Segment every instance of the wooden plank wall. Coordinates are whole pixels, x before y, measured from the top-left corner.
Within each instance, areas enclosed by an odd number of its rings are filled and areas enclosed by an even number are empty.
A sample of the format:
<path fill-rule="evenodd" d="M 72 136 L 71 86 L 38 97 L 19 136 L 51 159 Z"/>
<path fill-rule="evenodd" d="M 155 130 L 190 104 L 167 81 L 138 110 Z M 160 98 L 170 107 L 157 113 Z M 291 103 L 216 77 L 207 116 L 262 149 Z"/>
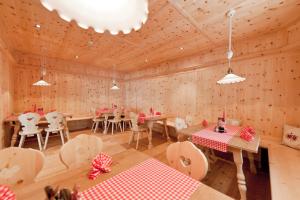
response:
<path fill-rule="evenodd" d="M 5 117 L 7 117 L 13 110 L 13 69 L 14 61 L 12 57 L 6 47 L 4 43 L 0 37 L 0 123 L 0 148 L 1 150 L 4 146 L 4 131 L 5 133 L 3 121 Z"/>
<path fill-rule="evenodd" d="M 235 55 L 232 67 L 236 74 L 246 77 L 247 81 L 237 84 L 220 86 L 216 84 L 216 81 L 226 74 L 227 66 L 225 58 L 226 47 L 217 48 L 205 53 L 201 52 L 197 55 L 160 64 L 157 67 L 132 73 L 126 76 L 126 106 L 135 109 L 147 112 L 151 106 L 160 111 L 167 114 L 183 117 L 191 114 L 194 118 L 194 123 L 200 123 L 201 120 L 206 119 L 214 123 L 225 109 L 228 117 L 240 119 L 246 124 L 254 126 L 259 133 L 264 137 L 271 139 L 279 140 L 282 135 L 283 124 L 288 123 L 288 124 L 300 126 L 300 22 L 288 28 L 272 34 L 260 36 L 247 41 L 239 41 L 234 43 Z"/>
<path fill-rule="evenodd" d="M 119 91 L 112 91 L 109 89 L 112 85 L 112 77 L 114 74 L 110 71 L 103 71 L 75 63 L 62 60 L 48 58 L 46 59 L 47 73 L 45 80 L 52 84 L 51 87 L 40 87 L 32 86 L 32 84 L 38 80 L 40 76 L 40 58 L 35 56 L 21 53 L 15 54 L 17 63 L 15 69 L 15 73 L 14 80 L 16 84 L 14 92 L 14 111 L 17 113 L 32 109 L 33 105 L 35 104 L 39 107 L 43 107 L 46 112 L 56 109 L 57 111 L 71 113 L 77 116 L 90 114 L 91 108 L 106 107 L 110 107 L 113 103 L 123 107 L 125 93 L 123 88 L 124 82 L 120 82 L 118 73 L 115 73 L 121 88 Z"/>

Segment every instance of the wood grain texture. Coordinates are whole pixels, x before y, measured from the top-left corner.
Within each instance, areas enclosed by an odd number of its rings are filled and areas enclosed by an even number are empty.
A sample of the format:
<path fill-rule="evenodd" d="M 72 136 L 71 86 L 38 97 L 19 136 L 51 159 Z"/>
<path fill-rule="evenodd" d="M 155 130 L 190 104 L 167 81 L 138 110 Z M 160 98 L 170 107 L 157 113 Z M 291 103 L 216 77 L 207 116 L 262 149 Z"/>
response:
<path fill-rule="evenodd" d="M 46 112 L 55 109 L 60 112 L 65 112 L 72 113 L 76 116 L 91 114 L 91 108 L 110 107 L 114 104 L 119 106 L 123 106 L 124 96 L 125 94 L 122 80 L 119 79 L 120 75 L 118 73 L 114 74 L 113 72 L 94 69 L 77 63 L 56 59 L 48 58 L 46 63 L 47 71 L 45 78 L 51 85 L 50 87 L 38 87 L 31 85 L 40 78 L 39 58 L 34 55 L 23 54 L 19 54 L 15 68 L 14 81 L 16 84 L 14 91 L 14 112 L 23 112 L 26 110 L 30 110 L 35 103 L 39 107 L 43 107 Z M 113 91 L 109 89 L 112 87 L 112 77 L 116 77 L 116 81 L 121 89 L 118 91 Z"/>
<path fill-rule="evenodd" d="M 3 121 L 13 110 L 13 67 L 14 61 L 3 41 L 2 41 L 0 37 L 0 122 L 1 120 L 0 127 L 0 149 L 2 149 L 5 142 L 4 131 Z"/>
<path fill-rule="evenodd" d="M 229 8 L 234 8 L 238 11 L 234 19 L 234 38 L 244 39 L 284 28 L 296 21 L 300 16 L 299 9 L 300 5 L 298 0 L 266 0 L 262 1 L 248 0 L 216 1 L 174 0 L 149 0 L 149 16 L 147 22 L 139 31 L 124 35 L 113 36 L 107 33 L 102 34 L 96 33 L 91 29 L 85 30 L 78 27 L 74 22 L 68 23 L 58 17 L 57 12 L 50 12 L 41 5 L 39 0 L 0 0 L 0 22 L 2 26 L 0 36 L 6 40 L 11 51 L 15 50 L 28 53 L 41 54 L 41 46 L 47 46 L 47 57 L 71 60 L 90 66 L 97 66 L 102 69 L 109 69 L 114 62 L 120 71 L 129 71 L 146 68 L 165 61 L 194 54 L 202 50 L 224 44 L 227 38 L 227 20 L 225 15 Z M 40 24 L 41 28 L 38 32 L 35 28 L 35 24 Z M 88 45 L 88 41 L 93 41 L 93 45 Z M 80 57 L 76 60 L 76 55 Z"/>
<path fill-rule="evenodd" d="M 241 119 L 244 124 L 248 124 L 254 127 L 261 136 L 280 140 L 282 135 L 282 129 L 284 123 L 296 125 L 300 126 L 299 118 L 300 114 L 300 62 L 299 58 L 300 54 L 300 22 L 288 28 L 272 34 L 263 35 L 247 41 L 240 41 L 234 44 L 235 55 L 232 66 L 235 73 L 247 78 L 246 81 L 238 84 L 221 86 L 216 84 L 216 81 L 223 77 L 228 67 L 225 61 L 225 48 L 221 49 L 214 49 L 209 53 L 196 55 L 194 56 L 163 63 L 156 67 L 131 73 L 125 76 L 126 100 L 126 106 L 134 109 L 147 111 L 150 107 L 167 114 L 183 117 L 190 114 L 195 119 L 194 123 L 200 123 L 204 118 L 211 122 L 215 122 L 225 109 L 228 118 Z"/>

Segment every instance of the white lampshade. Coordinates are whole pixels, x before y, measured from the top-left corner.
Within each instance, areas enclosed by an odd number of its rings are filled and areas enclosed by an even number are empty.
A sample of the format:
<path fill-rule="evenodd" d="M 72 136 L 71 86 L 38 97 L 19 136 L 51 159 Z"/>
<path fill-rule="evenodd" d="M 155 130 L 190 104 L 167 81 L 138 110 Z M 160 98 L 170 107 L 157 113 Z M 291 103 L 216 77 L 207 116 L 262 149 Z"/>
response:
<path fill-rule="evenodd" d="M 120 89 L 117 85 L 114 79 L 113 82 L 113 87 L 112 85 L 111 90 L 119 90 Z"/>
<path fill-rule="evenodd" d="M 223 78 L 216 82 L 219 84 L 231 84 L 241 82 L 247 79 L 242 77 L 241 77 L 234 74 L 233 73 L 232 69 L 230 67 L 228 71 L 228 72 Z"/>
<path fill-rule="evenodd" d="M 73 19 L 77 22 L 78 26 L 85 29 L 92 27 L 97 32 L 102 33 L 107 29 L 111 34 L 116 35 L 121 31 L 125 34 L 130 33 L 132 29 L 139 30 L 143 24 L 147 21 L 148 13 L 148 0 L 41 0 L 42 5 L 50 11 L 56 10 L 60 17 L 65 20 L 69 22 Z"/>
<path fill-rule="evenodd" d="M 33 86 L 50 86 L 51 84 L 43 80 L 43 78 L 41 78 L 41 79 L 33 84 Z"/>

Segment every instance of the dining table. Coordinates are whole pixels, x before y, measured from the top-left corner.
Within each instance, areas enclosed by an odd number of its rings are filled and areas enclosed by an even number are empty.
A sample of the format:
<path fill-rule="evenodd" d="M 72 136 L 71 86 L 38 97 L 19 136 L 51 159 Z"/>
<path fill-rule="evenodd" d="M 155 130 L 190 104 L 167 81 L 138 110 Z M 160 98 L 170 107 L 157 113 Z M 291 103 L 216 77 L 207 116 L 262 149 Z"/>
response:
<path fill-rule="evenodd" d="M 48 186 L 72 189 L 75 184 L 80 188 L 81 200 L 87 199 L 91 200 L 96 199 L 171 199 L 183 199 L 200 200 L 198 199 L 222 200 L 233 199 L 226 195 L 192 178 L 145 154 L 134 149 L 130 149 L 125 151 L 112 155 L 112 163 L 110 172 L 101 174 L 94 180 L 90 180 L 87 175 L 90 169 L 90 163 L 86 163 L 79 167 L 68 169 L 58 174 L 42 178 L 33 183 L 22 185 L 21 184 L 11 188 L 16 195 L 17 199 L 28 200 L 45 199 L 44 187 Z"/>
<path fill-rule="evenodd" d="M 143 117 L 139 117 L 139 120 L 143 119 L 142 120 L 145 125 L 146 123 L 147 128 L 149 129 L 148 140 L 149 140 L 148 149 L 151 149 L 153 146 L 152 142 L 153 132 L 153 127 L 154 123 L 159 122 L 159 121 L 163 122 L 163 124 L 165 131 L 166 136 L 168 141 L 170 141 L 170 139 L 167 126 L 167 121 L 168 117 L 164 115 L 147 115 Z"/>
<path fill-rule="evenodd" d="M 253 153 L 257 153 L 260 142 L 260 138 L 259 134 L 255 134 L 251 141 L 247 141 L 241 138 L 239 133 L 243 127 L 238 126 L 234 126 L 226 125 L 227 133 L 218 133 L 214 131 L 215 124 L 210 124 L 209 126 L 205 127 L 199 124 L 182 129 L 178 131 L 180 141 L 185 140 L 187 138 L 195 144 L 204 147 L 214 150 L 217 150 L 223 152 L 232 152 L 235 165 L 237 169 L 237 181 L 240 194 L 242 200 L 246 200 L 246 193 L 247 189 L 245 176 L 243 170 L 243 156 L 242 151 L 247 152 L 248 158 L 250 162 L 250 168 L 251 172 L 255 173 L 256 171 L 254 160 Z"/>
<path fill-rule="evenodd" d="M 4 121 L 4 123 L 8 124 L 11 127 L 13 127 L 13 133 L 11 137 L 11 139 L 10 146 L 12 147 L 16 145 L 18 136 L 18 133 L 21 129 L 21 124 L 18 118 L 18 116 L 21 114 L 14 114 L 12 115 L 7 117 Z M 69 113 L 62 113 L 63 115 L 63 120 L 64 130 L 67 136 L 68 137 L 69 135 L 69 129 L 67 123 L 67 119 L 73 117 L 73 115 Z M 38 124 L 39 125 L 46 124 L 48 123 L 45 117 L 45 115 L 42 115 Z M 68 139 L 70 138 L 66 138 Z"/>

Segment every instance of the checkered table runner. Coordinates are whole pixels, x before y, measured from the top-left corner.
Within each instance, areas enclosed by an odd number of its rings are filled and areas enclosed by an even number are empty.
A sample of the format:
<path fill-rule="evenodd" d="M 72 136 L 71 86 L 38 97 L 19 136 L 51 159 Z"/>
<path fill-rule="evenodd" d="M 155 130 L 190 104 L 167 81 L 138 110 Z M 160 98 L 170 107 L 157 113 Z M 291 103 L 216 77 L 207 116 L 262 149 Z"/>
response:
<path fill-rule="evenodd" d="M 241 128 L 242 127 L 236 126 L 232 126 L 226 125 L 227 133 L 218 133 L 214 131 L 214 126 L 209 127 L 202 130 L 193 134 L 192 135 L 192 142 L 199 145 L 224 152 L 227 152 L 228 143 L 232 138 L 233 137 L 238 134 Z"/>
<path fill-rule="evenodd" d="M 115 200 L 125 199 L 134 200 L 167 200 L 165 199 L 174 200 L 178 199 L 182 200 L 189 199 L 201 183 L 178 171 L 154 159 L 148 159 L 142 163 L 119 174 L 87 190 L 81 193 L 82 200 L 90 200 L 97 199 L 106 200 L 110 199 Z"/>

